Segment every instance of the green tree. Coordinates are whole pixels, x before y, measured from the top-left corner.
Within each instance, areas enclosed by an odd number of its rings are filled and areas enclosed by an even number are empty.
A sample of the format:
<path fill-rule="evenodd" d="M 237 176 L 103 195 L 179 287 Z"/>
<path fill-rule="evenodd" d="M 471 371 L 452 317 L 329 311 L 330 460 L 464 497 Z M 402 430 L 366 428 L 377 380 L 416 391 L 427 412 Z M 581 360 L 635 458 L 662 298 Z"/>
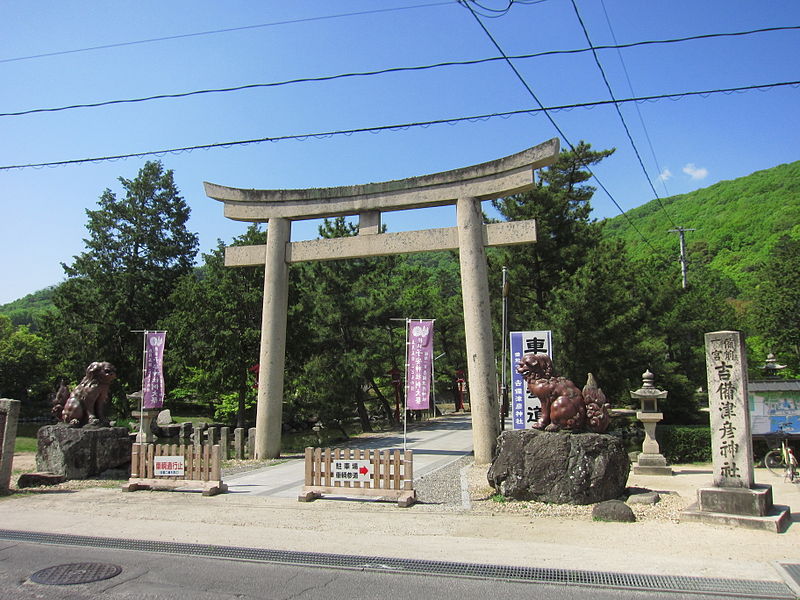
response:
<path fill-rule="evenodd" d="M 286 420 L 301 422 L 317 419 L 344 432 L 344 422 L 353 417 L 357 417 L 364 431 L 371 431 L 369 408 L 370 392 L 382 393 L 378 381 L 391 367 L 391 354 L 386 342 L 386 327 L 394 312 L 392 277 L 395 261 L 391 256 L 306 263 L 293 266 L 290 277 L 289 335 L 287 341 L 288 401 Z M 357 234 L 359 227 L 340 217 L 330 220 L 326 219 L 318 230 L 322 238 L 349 237 Z M 386 411 L 387 402 L 384 396 L 381 403 Z"/>
<path fill-rule="evenodd" d="M 753 303 L 750 310 L 750 319 L 753 332 L 764 338 L 763 343 L 768 349 L 787 363 L 794 373 L 800 372 L 800 240 L 787 235 L 780 238 L 773 247 L 768 258 L 759 272 L 759 282 L 753 295 Z"/>
<path fill-rule="evenodd" d="M 638 280 L 639 297 L 644 306 L 646 336 L 639 359 L 641 372 L 646 367 L 656 375 L 658 386 L 669 391 L 668 399 L 662 406 L 666 423 L 688 424 L 708 420 L 697 411 L 700 407 L 696 390 L 706 387 L 705 341 L 704 334 L 708 332 L 736 328 L 738 320 L 729 296 L 733 285 L 724 275 L 703 265 L 696 265 L 688 288 L 684 289 L 679 285 L 679 267 L 675 262 L 664 263 L 662 259 L 655 258 L 647 261 L 642 260 L 634 261 Z"/>
<path fill-rule="evenodd" d="M 46 379 L 49 366 L 47 359 L 45 342 L 40 336 L 30 332 L 27 326 L 13 326 L 10 319 L 4 315 L 0 315 L 0 396 L 19 400 L 25 402 L 32 399 L 42 399 L 46 394 L 47 386 Z"/>
<path fill-rule="evenodd" d="M 256 267 L 226 267 L 224 263 L 225 245 L 220 241 L 216 250 L 203 255 L 204 263 L 202 267 L 183 277 L 175 287 L 172 298 L 175 307 L 166 322 L 171 340 L 171 355 L 175 357 L 168 365 L 170 374 L 176 385 L 171 396 L 182 395 L 197 400 L 214 404 L 217 418 L 227 420 L 234 417 L 238 427 L 246 427 L 248 414 L 255 401 L 254 379 L 250 369 L 258 363 L 264 271 Z M 252 224 L 245 234 L 234 239 L 232 245 L 251 245 L 264 243 L 264 233 Z"/>
<path fill-rule="evenodd" d="M 623 243 L 602 243 L 589 253 L 584 264 L 563 282 L 554 293 L 549 313 L 557 354 L 555 362 L 558 372 L 574 381 L 579 388 L 584 386 L 588 372 L 592 372 L 608 398 L 615 404 L 632 389 L 632 379 L 644 370 L 639 360 L 644 340 L 644 313 L 637 289 L 636 272 L 626 255 Z"/>
<path fill-rule="evenodd" d="M 537 242 L 520 248 L 511 248 L 502 253 L 491 253 L 495 260 L 501 260 L 509 267 L 509 281 L 513 291 L 509 308 L 511 329 L 526 329 L 537 316 L 543 314 L 566 273 L 573 273 L 585 262 L 587 254 L 599 243 L 601 235 L 599 226 L 590 218 L 591 210 L 590 201 L 596 188 L 585 183 L 592 177 L 587 169 L 612 154 L 614 150 L 592 151 L 591 145 L 582 141 L 572 150 L 563 151 L 555 164 L 542 170 L 539 182 L 528 192 L 493 201 L 493 205 L 507 221 L 536 219 Z M 493 268 L 494 278 L 498 278 L 499 268 Z M 499 289 L 499 281 L 494 281 L 493 289 Z"/>
<path fill-rule="evenodd" d="M 54 293 L 55 313 L 43 318 L 43 327 L 64 372 L 79 376 L 88 363 L 95 360 L 107 360 L 117 367 L 118 379 L 113 391 L 116 404 L 125 415 L 130 410 L 124 395 L 140 387 L 141 335 L 133 330 L 156 329 L 172 308 L 171 294 L 178 280 L 191 270 L 197 249 L 197 236 L 187 229 L 190 210 L 175 184 L 172 171 L 164 169 L 159 161 L 148 161 L 133 180 L 118 178 L 125 193 L 122 198 L 108 188 L 100 195 L 97 210 L 87 210 L 89 237 L 84 240 L 86 250 L 75 258 L 71 265 L 63 265 L 68 278 Z"/>

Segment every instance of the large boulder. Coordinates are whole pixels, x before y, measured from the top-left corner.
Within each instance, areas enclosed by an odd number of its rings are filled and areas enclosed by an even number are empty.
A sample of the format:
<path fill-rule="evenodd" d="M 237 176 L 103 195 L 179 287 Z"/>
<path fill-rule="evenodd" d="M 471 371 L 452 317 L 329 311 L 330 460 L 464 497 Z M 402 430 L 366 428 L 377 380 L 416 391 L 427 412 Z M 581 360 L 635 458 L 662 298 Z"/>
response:
<path fill-rule="evenodd" d="M 497 454 L 488 472 L 489 483 L 500 493 L 507 497 L 522 500 L 532 500 L 560 504 L 591 504 L 624 496 L 630 466 L 629 457 L 621 441 L 617 438 L 608 434 L 560 432 L 550 432 L 539 430 L 514 430 L 503 432 L 498 439 Z"/>
<path fill-rule="evenodd" d="M 37 470 L 62 475 L 67 479 L 86 479 L 108 470 L 127 466 L 131 459 L 132 441 L 127 429 L 123 427 L 101 427 L 85 426 L 81 428 L 72 428 L 62 424 L 41 427 L 37 435 L 38 449 L 36 459 Z"/>

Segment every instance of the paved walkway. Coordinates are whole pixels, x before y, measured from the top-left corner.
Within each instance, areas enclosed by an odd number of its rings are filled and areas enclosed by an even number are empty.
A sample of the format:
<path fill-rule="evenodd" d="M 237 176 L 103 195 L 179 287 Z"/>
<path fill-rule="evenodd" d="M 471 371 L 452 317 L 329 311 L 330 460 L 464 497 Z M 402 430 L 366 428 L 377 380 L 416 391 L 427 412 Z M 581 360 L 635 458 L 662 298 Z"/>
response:
<path fill-rule="evenodd" d="M 415 425 L 406 435 L 405 446 L 402 432 L 355 440 L 345 445 L 350 448 L 379 449 L 405 448 L 414 452 L 414 475 L 416 479 L 445 466 L 472 452 L 472 435 L 470 414 L 450 415 L 445 419 Z M 304 462 L 302 458 L 292 458 L 280 464 L 225 477 L 230 493 L 248 495 L 287 498 L 296 498 L 304 483 Z"/>

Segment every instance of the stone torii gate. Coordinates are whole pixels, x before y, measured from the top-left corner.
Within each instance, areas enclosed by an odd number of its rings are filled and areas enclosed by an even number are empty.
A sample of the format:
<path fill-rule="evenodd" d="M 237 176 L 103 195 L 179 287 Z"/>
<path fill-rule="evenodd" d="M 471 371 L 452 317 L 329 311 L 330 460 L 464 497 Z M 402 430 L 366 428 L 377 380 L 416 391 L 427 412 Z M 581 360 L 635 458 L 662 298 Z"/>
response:
<path fill-rule="evenodd" d="M 516 154 L 485 163 L 444 172 L 399 180 L 345 187 L 272 190 L 239 189 L 204 183 L 207 196 L 224 203 L 224 216 L 234 220 L 268 223 L 266 245 L 226 247 L 225 266 L 264 265 L 265 271 L 255 451 L 256 458 L 277 458 L 280 452 L 288 293 L 288 265 L 295 262 L 338 259 L 458 249 L 459 253 L 465 326 L 467 365 L 470 383 L 474 454 L 477 465 L 491 462 L 499 424 L 497 398 L 496 368 L 492 338 L 490 305 L 485 247 L 536 242 L 535 221 L 521 221 L 485 225 L 482 216 L 480 201 L 504 197 L 530 189 L 534 184 L 534 170 L 552 164 L 558 158 L 559 142 L 553 139 Z M 457 227 L 381 234 L 381 212 L 448 205 L 454 205 L 457 213 Z M 359 215 L 359 235 L 352 237 L 291 242 L 291 222 L 297 220 Z"/>

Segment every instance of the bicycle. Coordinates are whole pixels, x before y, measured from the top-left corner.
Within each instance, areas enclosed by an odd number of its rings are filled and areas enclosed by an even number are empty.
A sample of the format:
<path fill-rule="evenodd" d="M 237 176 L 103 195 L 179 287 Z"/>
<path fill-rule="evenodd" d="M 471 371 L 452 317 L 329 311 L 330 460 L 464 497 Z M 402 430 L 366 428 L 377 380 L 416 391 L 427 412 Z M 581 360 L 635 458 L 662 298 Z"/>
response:
<path fill-rule="evenodd" d="M 781 442 L 780 448 L 775 448 L 766 453 L 764 460 L 764 466 L 774 475 L 779 476 L 783 475 L 785 481 L 795 482 L 798 478 L 797 468 L 798 463 L 793 451 L 788 442 L 789 436 L 784 430 L 784 426 L 781 424 L 779 434 Z"/>

